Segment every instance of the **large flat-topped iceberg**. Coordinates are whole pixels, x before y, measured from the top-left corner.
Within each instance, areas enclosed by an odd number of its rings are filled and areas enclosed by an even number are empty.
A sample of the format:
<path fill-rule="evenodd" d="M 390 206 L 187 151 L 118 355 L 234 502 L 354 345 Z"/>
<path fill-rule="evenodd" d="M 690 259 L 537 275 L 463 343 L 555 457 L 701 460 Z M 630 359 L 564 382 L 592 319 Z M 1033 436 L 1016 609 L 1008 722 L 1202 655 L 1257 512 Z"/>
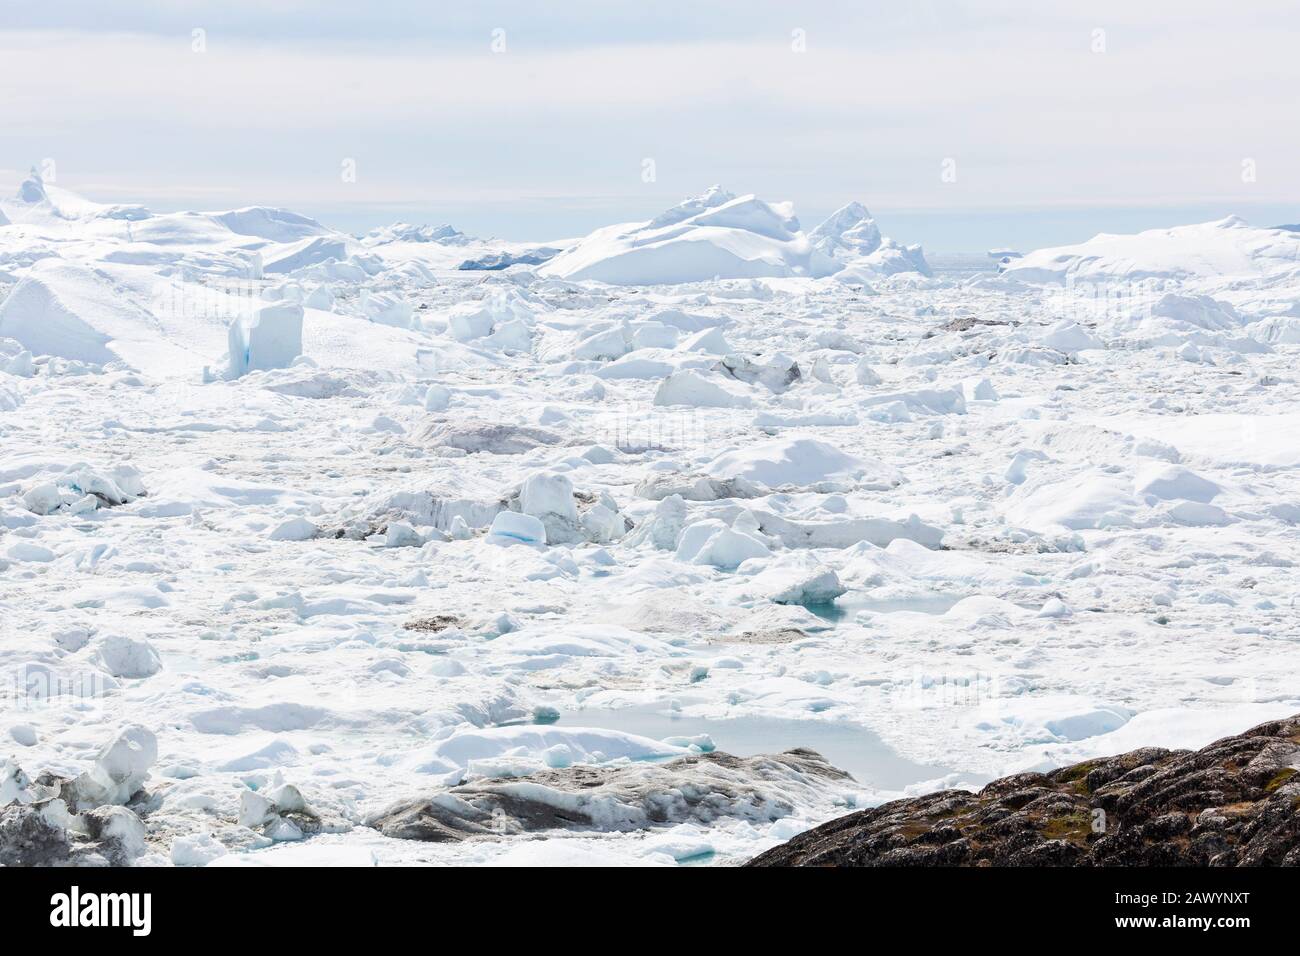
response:
<path fill-rule="evenodd" d="M 543 275 L 573 280 L 592 280 L 618 285 L 669 284 L 711 280 L 715 278 L 822 277 L 837 271 L 841 265 L 816 248 L 802 231 L 790 203 L 767 203 L 752 195 L 737 197 L 715 185 L 699 197 L 689 199 L 647 222 L 614 225 L 597 230 L 538 270 Z"/>
<path fill-rule="evenodd" d="M 1077 245 L 1041 249 L 1008 264 L 1003 274 L 1029 282 L 1058 282 L 1121 278 L 1134 280 L 1147 278 L 1262 277 L 1300 270 L 1300 233 L 1284 229 L 1254 227 L 1235 215 L 1218 221 L 1145 231 L 1129 235 L 1102 234 Z"/>
<path fill-rule="evenodd" d="M 313 236 L 330 235 L 333 231 L 311 218 L 280 208 L 260 206 L 252 206 L 228 211 L 208 214 L 235 234 L 265 239 L 276 242 L 292 242 Z"/>

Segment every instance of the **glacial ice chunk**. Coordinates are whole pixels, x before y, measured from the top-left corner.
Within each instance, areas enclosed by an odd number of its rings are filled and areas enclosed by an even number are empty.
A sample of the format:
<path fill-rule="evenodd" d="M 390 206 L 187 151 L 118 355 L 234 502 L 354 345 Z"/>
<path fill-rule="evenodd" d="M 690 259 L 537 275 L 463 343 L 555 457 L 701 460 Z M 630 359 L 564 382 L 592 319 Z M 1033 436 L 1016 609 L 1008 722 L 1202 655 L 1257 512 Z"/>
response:
<path fill-rule="evenodd" d="M 535 517 L 544 524 L 546 532 L 545 540 L 551 543 L 565 543 L 581 539 L 578 523 L 578 515 L 572 482 L 566 475 L 539 472 L 529 476 L 523 483 L 520 493 L 520 509 L 523 514 Z"/>
<path fill-rule="evenodd" d="M 547 544 L 546 530 L 541 520 L 534 516 L 507 511 L 502 511 L 495 516 L 489 531 L 489 537 L 513 540 L 534 544 Z"/>
<path fill-rule="evenodd" d="M 286 302 L 278 302 L 262 306 L 250 316 L 241 316 L 233 321 L 228 329 L 229 347 L 229 377 L 237 378 L 251 371 L 289 367 L 302 352 L 302 331 L 304 310 L 300 304 Z"/>
<path fill-rule="evenodd" d="M 299 516 L 287 519 L 270 532 L 270 540 L 287 541 L 303 541 L 312 539 L 318 534 L 319 528 L 307 518 Z"/>
<path fill-rule="evenodd" d="M 663 380 L 655 393 L 653 404 L 659 406 L 682 405 L 698 407 L 723 407 L 746 408 L 753 404 L 752 398 L 736 383 L 716 374 L 707 374 L 689 369 L 673 373 Z"/>
<path fill-rule="evenodd" d="M 105 636 L 98 646 L 99 655 L 109 673 L 116 677 L 134 679 L 152 676 L 162 668 L 162 663 L 156 650 L 151 643 L 144 639 L 118 634 Z"/>
<path fill-rule="evenodd" d="M 150 769 L 157 759 L 157 741 L 152 731 L 140 725 L 125 726 L 101 749 L 91 770 L 79 776 L 76 781 L 79 806 L 123 805 L 141 789 Z"/>

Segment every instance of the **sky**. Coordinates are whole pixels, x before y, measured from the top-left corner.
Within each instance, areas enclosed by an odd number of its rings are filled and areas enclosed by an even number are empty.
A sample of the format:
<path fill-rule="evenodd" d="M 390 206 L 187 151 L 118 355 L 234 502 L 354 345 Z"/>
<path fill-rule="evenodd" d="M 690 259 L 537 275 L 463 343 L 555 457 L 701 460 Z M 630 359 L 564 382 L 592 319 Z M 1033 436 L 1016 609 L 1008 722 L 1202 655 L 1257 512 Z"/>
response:
<path fill-rule="evenodd" d="M 771 200 L 791 200 L 806 228 L 851 199 L 867 204 L 888 235 L 938 251 L 1037 247 L 1236 214 L 1262 226 L 1300 220 L 1300 9 L 1293 0 L 1062 3 L 940 0 L 898 2 L 707 0 L 434 3 L 411 0 L 136 0 L 128 5 L 85 0 L 23 5 L 7 0 L 0 13 L 0 188 L 13 191 L 33 163 L 54 171 L 57 184 L 99 200 L 139 202 L 159 211 L 283 205 L 353 232 L 396 220 L 450 223 L 471 234 L 539 240 L 576 236 L 611 222 L 644 219 L 714 183 Z"/>

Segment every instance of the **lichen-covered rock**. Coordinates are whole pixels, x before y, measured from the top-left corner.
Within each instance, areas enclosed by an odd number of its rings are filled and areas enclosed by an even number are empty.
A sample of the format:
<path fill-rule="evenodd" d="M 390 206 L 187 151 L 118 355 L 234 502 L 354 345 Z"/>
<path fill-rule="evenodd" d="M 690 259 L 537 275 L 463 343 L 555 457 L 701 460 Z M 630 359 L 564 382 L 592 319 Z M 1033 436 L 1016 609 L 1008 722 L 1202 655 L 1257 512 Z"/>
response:
<path fill-rule="evenodd" d="M 992 782 L 979 792 L 947 791 L 897 801 L 830 821 L 758 856 L 747 865 L 950 866 L 1010 865 L 1015 866 L 1221 866 L 1300 865 L 1300 720 L 1299 716 L 1264 724 L 1194 752 L 1149 748 L 1062 768 L 1047 774 L 1023 773 Z"/>

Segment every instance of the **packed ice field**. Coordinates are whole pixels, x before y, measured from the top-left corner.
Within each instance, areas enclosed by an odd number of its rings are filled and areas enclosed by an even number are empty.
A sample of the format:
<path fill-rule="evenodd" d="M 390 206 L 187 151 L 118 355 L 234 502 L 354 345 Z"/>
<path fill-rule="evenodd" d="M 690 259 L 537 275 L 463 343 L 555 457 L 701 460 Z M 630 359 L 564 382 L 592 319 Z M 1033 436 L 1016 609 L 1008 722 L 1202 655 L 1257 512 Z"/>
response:
<path fill-rule="evenodd" d="M 145 865 L 738 863 L 830 817 L 899 797 L 1152 745 L 1189 747 L 1298 710 L 1296 604 L 1300 531 L 1300 227 L 1259 228 L 1235 218 L 999 258 L 980 270 L 952 270 L 885 236 L 857 202 L 806 231 L 789 206 L 712 189 L 647 221 L 537 244 L 474 239 L 447 227 L 395 225 L 356 238 L 282 209 L 162 214 L 83 199 L 33 175 L 0 209 L 0 666 L 4 667 L 0 805 L 27 808 L 68 845 L 71 862 Z"/>

